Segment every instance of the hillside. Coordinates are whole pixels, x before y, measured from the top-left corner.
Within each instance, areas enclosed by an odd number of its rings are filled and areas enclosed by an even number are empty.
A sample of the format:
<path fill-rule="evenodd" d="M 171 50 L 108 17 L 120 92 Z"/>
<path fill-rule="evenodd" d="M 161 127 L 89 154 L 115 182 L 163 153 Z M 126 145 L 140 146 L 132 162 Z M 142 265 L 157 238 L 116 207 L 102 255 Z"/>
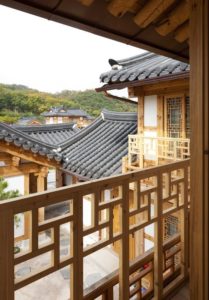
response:
<path fill-rule="evenodd" d="M 98 93 L 93 90 L 79 91 L 70 91 L 66 90 L 56 94 L 40 92 L 40 91 L 31 89 L 25 86 L 16 84 L 10 85 L 0 84 L 0 122 L 14 123 L 20 118 L 24 116 L 39 116 L 43 112 L 49 109 L 50 107 L 63 105 L 70 108 L 80 108 L 84 110 L 92 116 L 97 117 L 100 113 L 103 108 L 110 110 L 121 111 L 136 111 L 136 105 L 132 104 L 124 103 L 121 101 L 105 97 L 102 93 Z"/>

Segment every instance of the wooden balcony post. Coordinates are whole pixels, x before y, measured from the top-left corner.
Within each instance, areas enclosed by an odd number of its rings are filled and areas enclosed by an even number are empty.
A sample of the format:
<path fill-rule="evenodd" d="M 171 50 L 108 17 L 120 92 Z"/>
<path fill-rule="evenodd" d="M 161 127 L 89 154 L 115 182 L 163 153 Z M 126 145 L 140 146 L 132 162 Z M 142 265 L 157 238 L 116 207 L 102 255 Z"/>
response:
<path fill-rule="evenodd" d="M 14 218 L 12 210 L 5 210 L 0 207 L 0 298 L 4 300 L 14 300 L 14 269 L 13 265 L 14 257 Z"/>
<path fill-rule="evenodd" d="M 120 300 L 128 300 L 129 298 L 129 181 L 124 181 L 122 187 L 122 194 L 123 202 L 121 210 L 122 208 L 122 238 L 120 250 L 119 271 L 119 288 Z"/>
<path fill-rule="evenodd" d="M 74 198 L 73 205 L 73 213 L 74 217 L 73 226 L 73 243 L 72 250 L 74 258 L 74 259 L 73 267 L 71 267 L 71 271 L 70 292 L 71 296 L 70 299 L 75 300 L 82 300 L 83 298 L 83 234 L 82 236 L 83 230 L 83 199 L 81 194 L 77 194 Z"/>
<path fill-rule="evenodd" d="M 60 169 L 57 168 L 55 171 L 56 173 L 56 188 L 58 188 L 64 186 L 63 173 Z"/>
<path fill-rule="evenodd" d="M 209 150 L 209 124 L 208 120 L 209 108 L 209 40 L 209 22 L 208 18 L 209 12 L 209 4 L 207 0 L 190 0 L 190 62 L 191 67 L 190 76 L 190 92 L 191 114 L 191 247 L 190 245 L 191 253 L 191 300 L 197 300 L 209 299 L 208 288 L 208 272 L 209 266 L 208 259 L 209 251 L 208 244 L 209 226 L 208 222 L 209 216 L 209 210 L 208 206 L 209 198 L 209 162 L 208 158 Z"/>
<path fill-rule="evenodd" d="M 162 175 L 160 172 L 157 177 L 157 197 L 155 200 L 154 205 L 157 206 L 157 212 L 158 220 L 155 224 L 154 231 L 154 299 L 162 299 L 163 289 L 163 230 L 162 209 Z"/>

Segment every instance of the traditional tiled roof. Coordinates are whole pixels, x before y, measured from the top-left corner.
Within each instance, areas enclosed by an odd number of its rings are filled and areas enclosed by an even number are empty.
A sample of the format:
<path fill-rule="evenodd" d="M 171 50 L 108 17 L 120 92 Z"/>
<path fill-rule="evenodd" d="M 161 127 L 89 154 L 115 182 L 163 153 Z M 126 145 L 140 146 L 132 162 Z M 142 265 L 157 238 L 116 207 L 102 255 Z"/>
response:
<path fill-rule="evenodd" d="M 112 112 L 104 110 L 98 118 L 89 126 L 75 133 L 75 129 L 72 124 L 45 125 L 37 126 L 9 126 L 0 122 L 0 139 L 29 151 L 45 156 L 49 159 L 55 159 L 60 162 L 60 167 L 65 170 L 76 175 L 85 180 L 94 179 L 113 175 L 121 172 L 122 161 L 122 157 L 126 156 L 128 151 L 128 135 L 137 133 L 137 113 L 132 113 Z"/>
<path fill-rule="evenodd" d="M 108 176 L 119 173 L 121 172 L 122 158 L 128 153 L 128 134 L 135 134 L 137 130 L 137 113 L 125 113 L 111 112 L 104 110 L 99 118 L 98 118 L 90 125 L 86 128 L 82 130 L 65 143 L 61 145 L 63 158 L 63 168 L 78 175 L 87 179 L 94 179 Z"/>
<path fill-rule="evenodd" d="M 14 144 L 15 146 L 23 148 L 24 150 L 28 150 L 34 153 L 39 154 L 43 156 L 47 156 L 50 159 L 56 159 L 57 161 L 61 161 L 62 157 L 59 152 L 59 151 L 58 147 L 53 147 L 53 146 L 43 142 L 39 142 L 38 140 L 33 138 L 26 134 L 8 125 L 0 123 L 0 140 L 4 140 L 6 142 L 10 144 Z"/>
<path fill-rule="evenodd" d="M 85 117 L 83 118 L 91 119 L 92 117 L 83 110 L 81 109 L 76 108 L 72 109 L 66 109 L 62 106 L 58 107 L 52 107 L 50 110 L 50 111 L 42 113 L 41 115 L 47 117 L 59 116 L 66 117 Z"/>
<path fill-rule="evenodd" d="M 113 69 L 100 75 L 100 80 L 101 82 L 109 84 L 123 82 L 139 81 L 142 80 L 155 78 L 159 78 L 166 75 L 176 75 L 190 70 L 190 65 L 179 61 L 152 53 L 148 52 L 136 56 L 121 60 L 109 59 L 109 63 Z"/>
<path fill-rule="evenodd" d="M 23 126 L 19 126 L 15 125 L 14 128 L 21 131 L 22 132 L 39 141 L 42 142 L 49 144 L 49 145 L 58 146 L 62 143 L 70 138 L 76 133 L 80 131 L 76 125 L 77 124 L 71 123 L 67 123 L 65 124 L 51 124 L 43 125 Z"/>

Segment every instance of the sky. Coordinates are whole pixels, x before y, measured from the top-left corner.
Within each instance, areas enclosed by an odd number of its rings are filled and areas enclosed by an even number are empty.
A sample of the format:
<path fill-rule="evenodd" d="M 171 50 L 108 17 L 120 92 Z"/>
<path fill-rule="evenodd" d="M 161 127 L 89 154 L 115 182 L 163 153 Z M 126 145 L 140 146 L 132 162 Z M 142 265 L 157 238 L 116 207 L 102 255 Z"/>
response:
<path fill-rule="evenodd" d="M 13 84 L 22 84 L 35 89 L 42 91 L 55 93 L 64 90 L 78 90 L 93 89 L 100 86 L 99 75 L 103 72 L 110 70 L 108 62 L 108 58 L 120 59 L 141 54 L 143 50 L 91 34 L 74 28 L 50 21 L 9 8 L 0 5 L 0 39 L 1 43 L 0 54 L 0 83 Z"/>

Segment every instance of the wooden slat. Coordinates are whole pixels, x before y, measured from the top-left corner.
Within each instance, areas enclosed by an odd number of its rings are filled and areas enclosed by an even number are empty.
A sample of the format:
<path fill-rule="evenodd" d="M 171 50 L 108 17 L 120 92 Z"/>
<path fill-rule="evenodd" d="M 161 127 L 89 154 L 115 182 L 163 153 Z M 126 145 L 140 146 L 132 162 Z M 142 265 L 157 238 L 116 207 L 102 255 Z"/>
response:
<path fill-rule="evenodd" d="M 163 36 L 165 36 L 167 35 L 176 29 L 186 21 L 189 19 L 189 15 L 190 11 L 189 9 L 189 5 L 187 1 L 182 0 L 178 6 L 173 10 L 172 11 L 168 18 L 164 19 L 166 20 L 161 22 L 163 23 L 161 24 L 155 28 L 158 33 Z"/>
<path fill-rule="evenodd" d="M 167 10 L 172 4 L 176 2 L 176 0 L 149 0 L 151 1 L 146 1 L 145 5 L 140 10 L 134 18 L 135 23 L 139 26 L 143 28 L 147 27 L 149 25 L 153 22 Z"/>

